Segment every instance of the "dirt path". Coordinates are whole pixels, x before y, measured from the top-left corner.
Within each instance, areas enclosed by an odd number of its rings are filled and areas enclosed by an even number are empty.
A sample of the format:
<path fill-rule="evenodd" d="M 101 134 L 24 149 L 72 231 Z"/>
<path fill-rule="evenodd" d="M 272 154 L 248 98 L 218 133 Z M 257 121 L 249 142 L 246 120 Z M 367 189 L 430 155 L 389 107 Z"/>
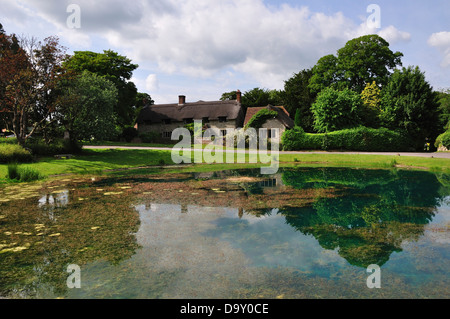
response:
<path fill-rule="evenodd" d="M 312 152 L 292 151 L 280 151 L 280 154 L 333 154 L 366 155 L 376 155 L 399 156 L 424 157 L 429 158 L 445 158 L 450 159 L 450 152 L 425 153 L 415 152 L 330 152 L 316 151 Z M 158 150 L 171 151 L 173 148 L 155 147 L 150 147 L 128 146 L 85 146 L 82 148 L 89 149 L 125 149 L 148 150 Z M 231 150 L 224 150 L 224 152 L 235 152 L 237 151 Z M 238 150 L 239 153 L 243 152 L 242 150 Z M 251 151 L 252 153 L 258 151 Z M 194 150 L 200 150 L 199 148 Z"/>

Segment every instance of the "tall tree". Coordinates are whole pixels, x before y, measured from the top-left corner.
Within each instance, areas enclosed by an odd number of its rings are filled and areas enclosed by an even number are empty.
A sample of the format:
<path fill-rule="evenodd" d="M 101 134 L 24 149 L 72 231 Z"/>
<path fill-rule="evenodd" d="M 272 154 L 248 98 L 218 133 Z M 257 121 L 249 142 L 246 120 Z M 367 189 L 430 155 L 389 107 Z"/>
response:
<path fill-rule="evenodd" d="M 439 104 L 440 104 L 439 108 L 440 118 L 442 125 L 446 130 L 450 130 L 450 89 L 449 89 L 436 93 L 438 94 Z"/>
<path fill-rule="evenodd" d="M 59 89 L 65 93 L 59 97 L 57 113 L 59 120 L 69 134 L 70 141 L 75 144 L 80 140 L 94 138 L 100 140 L 106 140 L 112 137 L 115 133 L 115 120 L 114 107 L 117 102 L 118 93 L 114 83 L 94 73 L 87 71 L 83 71 L 82 75 L 75 75 L 72 79 L 61 81 Z"/>
<path fill-rule="evenodd" d="M 355 91 L 361 93 L 367 83 L 375 82 L 382 86 L 387 84 L 390 74 L 398 66 L 402 65 L 401 58 L 403 54 L 399 52 L 394 52 L 389 49 L 389 43 L 380 36 L 374 34 L 359 37 L 348 41 L 344 47 L 338 50 L 337 56 L 329 55 L 321 58 L 313 69 L 313 76 L 310 82 L 310 88 L 317 92 L 331 85 L 338 89 L 346 87 Z"/>
<path fill-rule="evenodd" d="M 410 67 L 397 70 L 391 76 L 387 85 L 383 88 L 381 96 L 381 116 L 382 124 L 391 129 L 404 131 L 414 140 L 416 149 L 422 149 L 426 139 L 430 140 L 434 140 L 437 136 L 441 128 L 439 124 L 439 115 L 438 110 L 439 106 L 437 96 L 430 85 L 426 80 L 424 73 L 417 67 Z"/>
<path fill-rule="evenodd" d="M 115 106 L 114 110 L 117 118 L 117 124 L 122 127 L 129 125 L 133 125 L 135 114 L 135 105 L 137 93 L 137 89 L 134 83 L 130 81 L 134 70 L 138 68 L 138 64 L 133 64 L 130 59 L 115 52 L 110 50 L 106 50 L 102 53 L 98 53 L 87 51 L 76 51 L 74 55 L 69 59 L 65 65 L 68 69 L 80 72 L 86 70 L 104 77 L 114 83 L 118 91 L 118 101 Z"/>
<path fill-rule="evenodd" d="M 312 71 L 309 69 L 303 70 L 295 74 L 285 82 L 283 94 L 284 106 L 291 115 L 291 117 L 297 114 L 297 111 L 300 112 L 298 125 L 308 132 L 313 132 L 314 118 L 311 109 L 312 104 L 314 103 L 317 95 L 310 90 L 309 86 L 309 82 L 312 76 Z"/>
<path fill-rule="evenodd" d="M 19 41 L 15 35 L 9 36 L 2 34 L 0 38 L 0 90 L 1 110 L 9 117 L 10 125 L 16 136 L 19 144 L 23 145 L 35 132 L 42 128 L 49 119 L 54 107 L 55 97 L 55 87 L 59 79 L 63 75 L 62 62 L 65 58 L 65 48 L 60 46 L 56 37 L 46 38 L 43 43 L 34 38 L 23 37 Z"/>
<path fill-rule="evenodd" d="M 380 105 L 381 101 L 380 96 L 382 92 L 374 80 L 372 83 L 368 83 L 364 89 L 361 94 L 361 98 L 363 102 L 364 109 L 361 115 L 362 117 L 363 124 L 368 127 L 372 127 L 375 128 L 379 127 L 379 118 L 381 111 Z"/>

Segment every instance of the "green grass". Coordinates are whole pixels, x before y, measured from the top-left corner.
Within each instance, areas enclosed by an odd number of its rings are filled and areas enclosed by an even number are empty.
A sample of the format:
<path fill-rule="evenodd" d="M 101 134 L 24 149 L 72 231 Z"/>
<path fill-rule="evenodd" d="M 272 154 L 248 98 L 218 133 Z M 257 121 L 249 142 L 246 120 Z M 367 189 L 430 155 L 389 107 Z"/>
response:
<path fill-rule="evenodd" d="M 141 150 L 119 149 L 112 150 L 108 149 L 95 149 L 91 150 L 84 150 L 82 154 L 68 160 L 59 160 L 52 157 L 45 157 L 26 166 L 36 171 L 44 177 L 65 174 L 91 174 L 95 175 L 107 173 L 111 173 L 115 170 L 165 165 L 164 173 L 168 171 L 167 166 L 171 165 L 170 171 L 186 171 L 184 170 L 208 171 L 243 168 L 258 168 L 269 164 L 248 164 L 248 154 L 246 160 L 246 164 L 201 164 L 189 165 L 187 169 L 185 165 L 175 166 L 172 161 L 170 151 Z M 383 168 L 397 167 L 415 169 L 425 169 L 435 171 L 450 172 L 450 159 L 430 158 L 399 156 L 373 155 L 335 154 L 315 154 L 306 153 L 302 154 L 280 154 L 280 166 L 327 167 Z M 5 182 L 7 173 L 7 165 L 0 165 L 0 181 Z"/>

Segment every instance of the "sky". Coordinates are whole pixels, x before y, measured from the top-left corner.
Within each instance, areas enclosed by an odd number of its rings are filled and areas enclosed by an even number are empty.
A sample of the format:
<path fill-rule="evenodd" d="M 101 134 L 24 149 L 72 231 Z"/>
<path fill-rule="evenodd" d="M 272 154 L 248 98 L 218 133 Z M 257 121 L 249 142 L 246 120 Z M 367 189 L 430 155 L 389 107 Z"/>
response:
<path fill-rule="evenodd" d="M 419 0 L 289 0 L 283 1 L 263 0 L 36 0 L 0 0 L 0 21 L 7 34 L 33 36 L 41 40 L 56 34 L 71 55 L 76 51 L 102 52 L 110 49 L 128 57 L 139 66 L 132 79 L 139 91 L 150 94 L 157 104 L 178 102 L 178 95 L 185 95 L 187 102 L 218 100 L 224 92 L 239 90 L 245 92 L 256 87 L 271 89 L 283 89 L 285 81 L 301 70 L 313 67 L 322 56 L 336 53 L 348 40 L 367 34 L 378 34 L 389 42 L 391 50 L 403 52 L 403 66 L 419 66 L 435 90 L 450 88 L 450 0 L 423 1 Z"/>

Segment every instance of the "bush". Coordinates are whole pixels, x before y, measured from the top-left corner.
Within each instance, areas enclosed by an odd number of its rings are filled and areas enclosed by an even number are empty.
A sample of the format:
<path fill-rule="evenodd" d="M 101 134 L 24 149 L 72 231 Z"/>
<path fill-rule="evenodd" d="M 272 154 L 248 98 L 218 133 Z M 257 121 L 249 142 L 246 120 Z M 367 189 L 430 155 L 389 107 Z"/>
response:
<path fill-rule="evenodd" d="M 24 182 L 29 182 L 38 180 L 42 178 L 41 174 L 37 171 L 29 167 L 20 168 L 22 167 L 20 167 L 15 163 L 13 164 L 8 165 L 8 173 L 6 177 L 10 180 L 14 180 Z"/>
<path fill-rule="evenodd" d="M 31 162 L 33 161 L 33 157 L 31 153 L 30 152 L 19 145 L 15 144 L 0 144 L 0 163 L 10 163 L 14 162 L 21 163 L 26 163 Z"/>
<path fill-rule="evenodd" d="M 439 148 L 441 145 L 447 148 L 448 149 L 450 149 L 450 130 L 438 136 L 435 143 L 436 148 Z"/>
<path fill-rule="evenodd" d="M 138 132 L 137 129 L 131 126 L 128 126 L 123 129 L 122 136 L 128 143 L 132 141 L 134 138 L 138 136 Z"/>
<path fill-rule="evenodd" d="M 45 143 L 43 140 L 36 140 L 34 139 L 27 141 L 26 146 L 29 150 L 30 149 L 33 155 L 42 156 L 50 156 L 58 154 L 75 153 L 81 153 L 81 147 L 76 143 L 69 140 L 58 139 L 54 141 L 50 144 Z"/>
<path fill-rule="evenodd" d="M 361 118 L 361 112 L 363 108 L 363 103 L 359 94 L 349 89 L 345 89 L 342 91 L 338 91 L 332 88 L 327 88 L 320 92 L 315 103 L 312 105 L 311 110 L 314 116 L 314 128 L 319 132 L 331 132 L 356 127 L 362 123 Z"/>
<path fill-rule="evenodd" d="M 159 136 L 161 135 L 156 132 L 145 132 L 147 133 L 143 133 L 139 134 L 139 137 L 143 143 L 154 143 L 158 141 L 161 137 Z"/>
<path fill-rule="evenodd" d="M 380 152 L 383 151 L 408 151 L 410 147 L 410 140 L 400 133 L 383 128 L 377 129 L 362 127 L 337 131 L 329 133 L 314 134 L 306 133 L 300 128 L 297 127 L 285 132 L 282 137 L 282 142 L 284 150 L 290 151 L 301 150 L 335 150 L 358 151 Z"/>

